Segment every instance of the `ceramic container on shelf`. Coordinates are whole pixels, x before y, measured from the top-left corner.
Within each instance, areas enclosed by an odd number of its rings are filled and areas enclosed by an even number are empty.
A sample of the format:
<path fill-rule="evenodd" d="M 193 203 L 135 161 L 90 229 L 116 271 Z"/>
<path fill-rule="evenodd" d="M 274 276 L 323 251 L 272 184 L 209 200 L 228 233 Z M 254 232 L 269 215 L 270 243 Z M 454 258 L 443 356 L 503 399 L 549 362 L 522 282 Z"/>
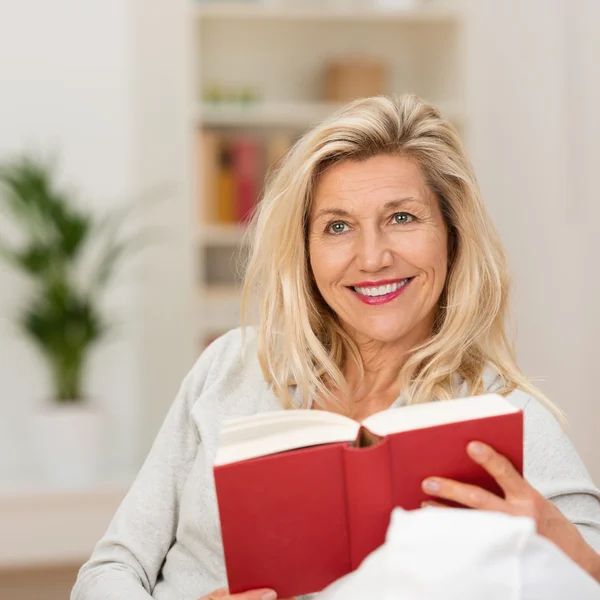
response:
<path fill-rule="evenodd" d="M 38 475 L 46 486 L 60 488 L 79 488 L 93 485 L 97 482 L 102 470 L 101 458 L 103 454 L 103 437 L 105 430 L 105 415 L 89 402 L 74 401 L 48 403 L 33 415 L 31 424 L 32 444 Z"/>

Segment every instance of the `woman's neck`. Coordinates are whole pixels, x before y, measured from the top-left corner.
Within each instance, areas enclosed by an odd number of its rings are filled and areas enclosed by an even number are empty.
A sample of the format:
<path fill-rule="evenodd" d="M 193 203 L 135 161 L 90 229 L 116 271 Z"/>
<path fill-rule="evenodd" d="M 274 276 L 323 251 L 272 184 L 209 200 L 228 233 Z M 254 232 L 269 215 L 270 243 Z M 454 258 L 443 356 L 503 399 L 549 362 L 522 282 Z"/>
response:
<path fill-rule="evenodd" d="M 360 421 L 375 413 L 387 409 L 399 395 L 399 375 L 408 355 L 397 346 L 385 348 L 369 344 L 359 348 L 363 369 L 362 375 L 357 363 L 350 358 L 343 367 L 342 372 L 347 383 L 349 397 L 342 397 L 339 391 L 334 392 L 341 406 L 349 406 L 350 410 L 349 416 L 354 419 Z M 313 403 L 313 408 L 323 409 L 338 412 L 339 408 L 335 407 L 335 403 L 322 402 Z"/>
<path fill-rule="evenodd" d="M 374 413 L 386 409 L 393 403 L 400 393 L 399 384 L 399 375 L 406 358 L 402 360 L 396 355 L 386 360 L 381 355 L 381 360 L 376 362 L 363 362 L 364 372 L 362 376 L 355 362 L 351 360 L 344 370 L 344 374 L 348 387 L 350 398 L 351 416 L 356 419 L 361 420 Z"/>
<path fill-rule="evenodd" d="M 376 340 L 362 339 L 360 335 L 355 334 L 352 336 L 356 341 L 363 368 L 363 374 L 354 360 L 348 359 L 342 370 L 348 386 L 351 411 L 364 418 L 374 413 L 388 408 L 400 394 L 400 374 L 414 347 L 423 342 L 430 335 L 432 324 L 432 318 L 421 323 L 419 327 L 414 328 L 409 334 L 391 342 L 384 342 Z"/>

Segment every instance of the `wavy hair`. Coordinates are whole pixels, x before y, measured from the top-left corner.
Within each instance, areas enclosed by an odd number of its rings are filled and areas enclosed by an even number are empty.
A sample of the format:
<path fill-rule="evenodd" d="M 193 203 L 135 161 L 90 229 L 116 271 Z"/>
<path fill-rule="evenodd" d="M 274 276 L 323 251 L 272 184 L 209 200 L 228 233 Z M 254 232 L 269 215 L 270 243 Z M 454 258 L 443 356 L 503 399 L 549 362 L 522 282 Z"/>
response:
<path fill-rule="evenodd" d="M 412 349 L 399 374 L 399 387 L 410 404 L 451 398 L 457 393 L 455 372 L 467 382 L 471 396 L 484 392 L 483 372 L 491 366 L 501 377 L 501 393 L 507 394 L 518 387 L 536 397 L 560 418 L 560 411 L 526 379 L 518 366 L 507 326 L 509 303 L 509 281 L 504 253 L 497 233 L 482 200 L 475 176 L 455 128 L 430 104 L 411 94 L 396 98 L 374 97 L 353 101 L 303 135 L 268 178 L 263 196 L 251 221 L 248 233 L 249 252 L 242 293 L 242 325 L 246 324 L 253 305 L 258 319 L 258 356 L 263 374 L 284 406 L 293 407 L 289 385 L 299 386 L 303 406 L 307 405 L 309 395 L 336 403 L 340 410 L 349 410 L 350 406 L 339 406 L 332 389 L 348 398 L 348 389 L 342 371 L 345 360 L 354 360 L 364 373 L 358 348 L 318 292 L 309 266 L 307 228 L 314 190 L 320 174 L 329 166 L 343 161 L 361 161 L 380 154 L 407 156 L 418 163 L 431 190 L 437 195 L 448 230 L 448 273 L 433 330 L 427 340 Z"/>

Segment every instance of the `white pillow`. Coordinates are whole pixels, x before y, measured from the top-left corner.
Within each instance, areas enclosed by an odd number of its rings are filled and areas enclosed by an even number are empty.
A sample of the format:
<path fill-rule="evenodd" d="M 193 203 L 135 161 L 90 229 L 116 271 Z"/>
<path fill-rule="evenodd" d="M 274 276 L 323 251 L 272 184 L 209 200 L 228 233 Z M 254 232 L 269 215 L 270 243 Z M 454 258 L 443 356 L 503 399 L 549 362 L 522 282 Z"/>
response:
<path fill-rule="evenodd" d="M 454 600 L 600 600 L 600 585 L 549 541 L 537 535 L 532 519 L 488 512 L 462 509 L 427 508 L 408 512 L 398 509 L 394 510 L 384 545 L 367 557 L 356 571 L 336 582 L 317 596 L 317 600 L 420 600 L 427 599 Z"/>

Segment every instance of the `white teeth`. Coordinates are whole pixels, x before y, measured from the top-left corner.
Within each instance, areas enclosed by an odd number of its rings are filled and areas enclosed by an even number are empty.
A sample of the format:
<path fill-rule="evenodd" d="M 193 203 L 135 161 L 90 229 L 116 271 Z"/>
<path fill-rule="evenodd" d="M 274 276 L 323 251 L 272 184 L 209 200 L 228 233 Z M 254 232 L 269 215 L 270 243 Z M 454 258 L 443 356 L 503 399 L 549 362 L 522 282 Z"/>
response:
<path fill-rule="evenodd" d="M 380 286 L 376 287 L 354 287 L 353 289 L 358 293 L 362 295 L 369 296 L 380 296 L 388 294 L 396 291 L 408 283 L 408 279 L 404 279 L 400 281 L 390 284 Z"/>

